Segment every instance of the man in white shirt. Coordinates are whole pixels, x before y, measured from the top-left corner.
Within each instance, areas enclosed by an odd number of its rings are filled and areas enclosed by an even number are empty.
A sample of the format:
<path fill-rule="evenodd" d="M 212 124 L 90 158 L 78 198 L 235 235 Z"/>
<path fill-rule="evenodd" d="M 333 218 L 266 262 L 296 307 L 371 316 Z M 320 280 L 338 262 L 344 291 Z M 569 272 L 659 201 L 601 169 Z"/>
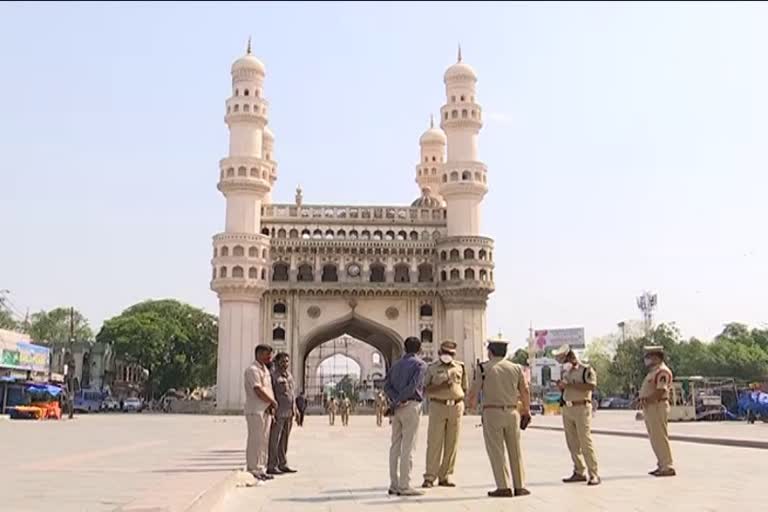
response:
<path fill-rule="evenodd" d="M 271 361 L 273 349 L 267 345 L 258 345 L 255 349 L 255 361 L 244 371 L 244 380 L 246 401 L 244 409 L 248 430 L 246 456 L 247 470 L 257 479 L 261 481 L 272 480 L 273 476 L 266 474 L 271 417 L 277 406 L 274 396 L 269 365 Z"/>

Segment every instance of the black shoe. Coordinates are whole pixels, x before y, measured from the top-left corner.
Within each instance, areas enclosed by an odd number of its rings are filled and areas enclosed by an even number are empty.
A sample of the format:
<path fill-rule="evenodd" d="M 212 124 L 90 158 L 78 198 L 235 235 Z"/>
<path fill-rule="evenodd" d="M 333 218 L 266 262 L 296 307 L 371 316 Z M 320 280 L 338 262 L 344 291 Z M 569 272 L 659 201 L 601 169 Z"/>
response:
<path fill-rule="evenodd" d="M 278 470 L 283 473 L 297 473 L 297 470 L 291 468 L 286 466 L 282 467 L 279 467 Z"/>
<path fill-rule="evenodd" d="M 434 487 L 434 483 L 433 482 L 428 480 L 424 480 L 421 487 L 424 488 L 432 488 Z"/>
<path fill-rule="evenodd" d="M 587 477 L 584 475 L 580 475 L 576 473 L 573 473 L 570 477 L 564 478 L 561 480 L 565 483 L 587 482 Z"/>
<path fill-rule="evenodd" d="M 273 480 L 274 478 L 273 476 L 266 474 L 262 474 L 258 475 L 255 475 L 255 478 L 259 479 L 257 480 L 266 481 Z"/>
<path fill-rule="evenodd" d="M 530 492 L 530 491 L 524 488 L 520 488 L 518 489 L 514 489 L 514 496 L 524 496 L 532 494 Z"/>
<path fill-rule="evenodd" d="M 676 471 L 671 468 L 667 468 L 669 469 L 659 470 L 653 474 L 653 476 L 658 477 L 667 477 L 676 476 Z"/>
<path fill-rule="evenodd" d="M 388 491 L 388 495 L 392 496 L 393 495 L 398 495 L 398 491 L 397 489 L 389 488 Z"/>
<path fill-rule="evenodd" d="M 587 483 L 588 486 L 593 486 L 600 485 L 601 481 L 600 477 L 596 475 L 591 475 Z"/>
<path fill-rule="evenodd" d="M 270 468 L 272 469 L 267 469 L 267 475 L 279 475 L 283 472 L 275 468 Z"/>
<path fill-rule="evenodd" d="M 497 489 L 493 491 L 490 491 L 486 494 L 490 497 L 513 497 L 514 495 L 512 489 L 507 488 L 505 489 Z"/>
<path fill-rule="evenodd" d="M 653 476 L 657 476 L 657 475 L 660 470 L 658 468 L 653 470 L 647 473 L 650 475 Z"/>
<path fill-rule="evenodd" d="M 456 485 L 454 482 L 447 480 L 441 480 L 438 482 L 438 486 L 445 487 L 456 487 Z"/>

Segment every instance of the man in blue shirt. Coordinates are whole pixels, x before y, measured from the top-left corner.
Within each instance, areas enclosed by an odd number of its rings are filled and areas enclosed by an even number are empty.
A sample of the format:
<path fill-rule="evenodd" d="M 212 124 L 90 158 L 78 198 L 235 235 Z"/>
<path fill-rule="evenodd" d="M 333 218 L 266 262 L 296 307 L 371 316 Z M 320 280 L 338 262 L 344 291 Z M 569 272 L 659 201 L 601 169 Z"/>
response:
<path fill-rule="evenodd" d="M 401 496 L 422 496 L 422 491 L 412 488 L 410 484 L 410 474 L 412 468 L 423 398 L 423 385 L 427 364 L 416 355 L 420 352 L 421 342 L 417 337 L 410 337 L 405 340 L 405 356 L 395 363 L 387 374 L 384 390 L 389 400 L 394 416 L 392 420 L 392 437 L 389 460 L 390 472 L 390 482 L 389 493 Z"/>

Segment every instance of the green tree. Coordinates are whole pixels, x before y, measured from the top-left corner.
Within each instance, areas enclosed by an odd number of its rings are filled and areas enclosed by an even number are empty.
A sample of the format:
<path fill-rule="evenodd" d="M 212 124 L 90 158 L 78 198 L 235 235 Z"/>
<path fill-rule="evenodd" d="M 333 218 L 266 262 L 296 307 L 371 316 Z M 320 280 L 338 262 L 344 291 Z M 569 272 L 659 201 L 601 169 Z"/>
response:
<path fill-rule="evenodd" d="M 523 348 L 518 348 L 515 352 L 511 359 L 513 363 L 519 364 L 524 366 L 528 366 L 528 359 L 529 357 L 527 349 Z"/>
<path fill-rule="evenodd" d="M 149 371 L 148 395 L 160 394 L 170 388 L 191 388 L 210 385 L 215 382 L 216 367 L 217 317 L 199 309 L 172 299 L 141 302 L 125 310 L 121 314 L 106 321 L 96 337 L 97 341 L 113 345 L 116 355 L 125 361 L 138 364 Z"/>
<path fill-rule="evenodd" d="M 0 307 L 0 329 L 15 330 L 18 328 L 18 324 L 9 311 Z"/>
<path fill-rule="evenodd" d="M 611 372 L 612 357 L 607 344 L 598 340 L 590 342 L 584 353 L 584 358 L 595 371 L 597 375 L 598 389 L 602 395 L 613 395 L 622 393 L 622 381 Z"/>
<path fill-rule="evenodd" d="M 58 307 L 47 312 L 41 311 L 30 316 L 29 333 L 33 340 L 40 343 L 57 344 L 69 342 L 72 325 L 74 328 L 74 342 L 87 342 L 93 340 L 93 333 L 86 318 L 78 311 L 67 307 Z"/>

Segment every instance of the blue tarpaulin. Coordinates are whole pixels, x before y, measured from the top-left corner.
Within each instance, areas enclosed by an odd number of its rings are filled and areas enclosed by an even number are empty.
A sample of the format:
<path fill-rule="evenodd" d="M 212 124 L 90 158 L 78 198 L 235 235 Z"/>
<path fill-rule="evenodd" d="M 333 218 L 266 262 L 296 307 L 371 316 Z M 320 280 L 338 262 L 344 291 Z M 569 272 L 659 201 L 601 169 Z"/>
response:
<path fill-rule="evenodd" d="M 46 392 L 50 394 L 55 397 L 61 393 L 62 389 L 61 387 L 45 384 L 30 384 L 26 389 L 27 392 Z"/>

